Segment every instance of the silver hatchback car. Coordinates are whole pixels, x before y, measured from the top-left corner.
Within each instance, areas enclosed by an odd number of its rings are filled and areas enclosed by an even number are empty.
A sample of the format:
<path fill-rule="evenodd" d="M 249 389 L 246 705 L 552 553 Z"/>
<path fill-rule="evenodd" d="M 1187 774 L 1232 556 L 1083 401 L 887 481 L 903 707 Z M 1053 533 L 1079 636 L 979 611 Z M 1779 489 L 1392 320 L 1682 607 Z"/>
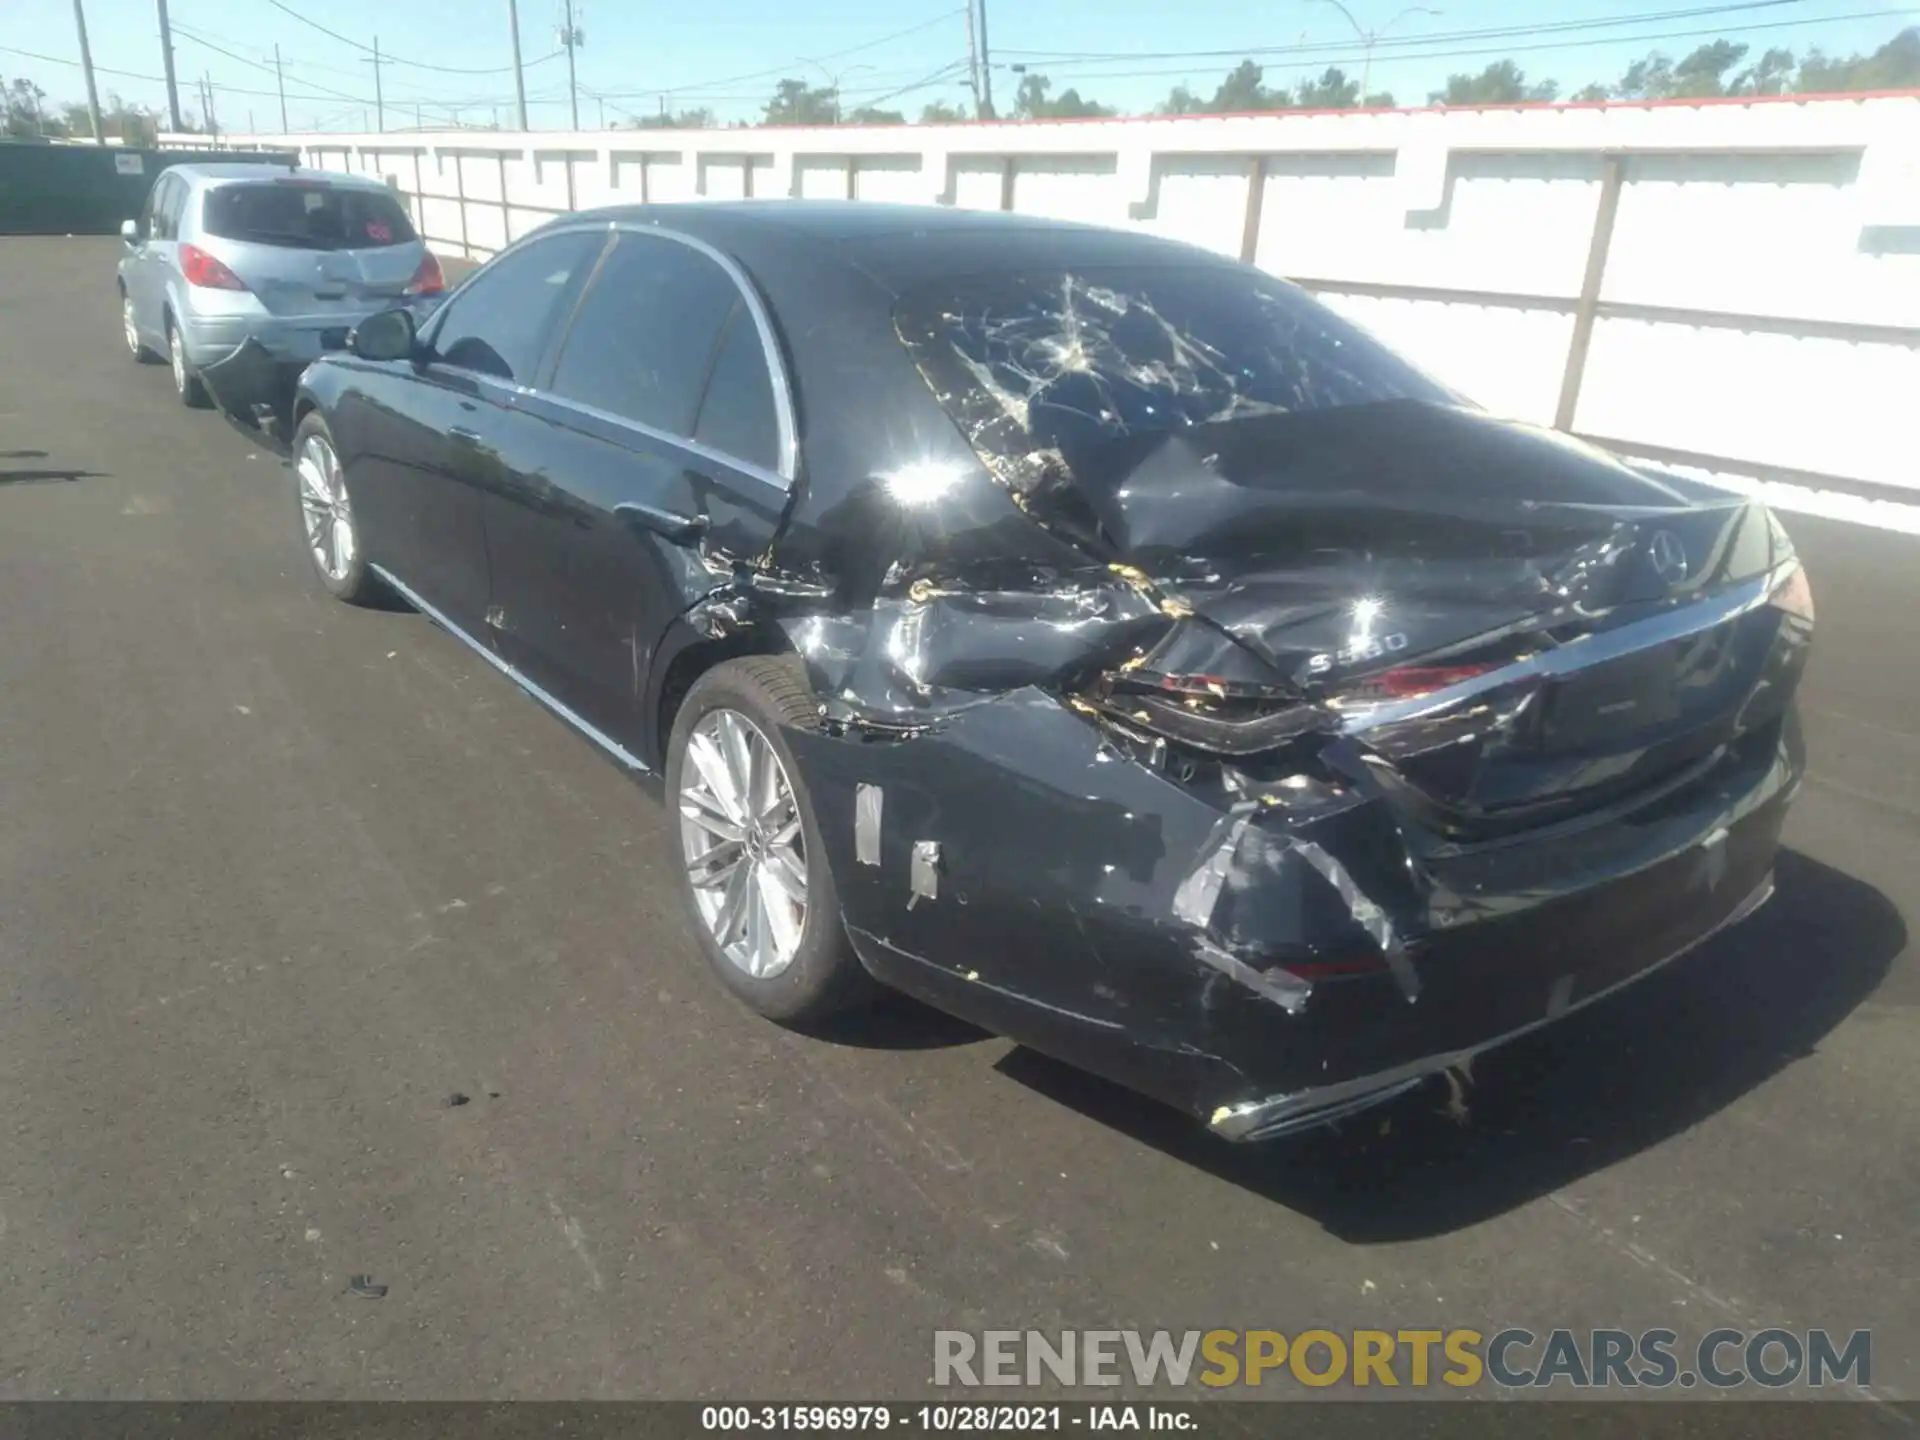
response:
<path fill-rule="evenodd" d="M 156 181 L 141 218 L 124 222 L 121 233 L 127 248 L 118 265 L 125 342 L 136 359 L 169 359 L 180 400 L 191 407 L 218 405 L 242 416 L 285 407 L 301 371 L 325 351 L 342 348 L 349 329 L 370 314 L 444 291 L 443 275 L 391 188 L 370 177 L 255 163 L 184 165 L 167 169 Z"/>

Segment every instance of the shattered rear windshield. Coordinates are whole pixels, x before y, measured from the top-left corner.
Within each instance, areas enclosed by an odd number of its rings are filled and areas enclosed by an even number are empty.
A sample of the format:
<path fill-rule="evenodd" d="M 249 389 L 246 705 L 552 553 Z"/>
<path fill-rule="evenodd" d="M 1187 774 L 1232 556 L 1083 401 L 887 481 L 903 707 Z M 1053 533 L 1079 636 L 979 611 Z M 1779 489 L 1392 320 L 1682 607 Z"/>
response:
<path fill-rule="evenodd" d="M 417 237 L 404 209 L 392 195 L 383 191 L 299 182 L 277 181 L 221 185 L 206 194 L 202 225 L 209 235 L 248 243 L 315 250 L 380 248 L 414 242 Z"/>
<path fill-rule="evenodd" d="M 1459 406 L 1465 402 L 1295 287 L 1239 268 L 1197 265 L 1189 267 L 1112 267 L 1000 273 L 924 289 L 901 299 L 896 314 L 899 332 L 934 391 L 985 459 L 1026 463 L 1119 437 L 1232 419 L 1412 399 Z"/>

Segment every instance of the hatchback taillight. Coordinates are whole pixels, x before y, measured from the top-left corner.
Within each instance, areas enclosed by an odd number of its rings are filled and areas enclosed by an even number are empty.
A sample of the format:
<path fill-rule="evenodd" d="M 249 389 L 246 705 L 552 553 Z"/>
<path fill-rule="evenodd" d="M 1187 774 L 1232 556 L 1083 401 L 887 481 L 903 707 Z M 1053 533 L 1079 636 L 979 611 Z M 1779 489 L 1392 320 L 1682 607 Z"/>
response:
<path fill-rule="evenodd" d="M 226 264 L 198 247 L 188 243 L 179 245 L 178 256 L 181 270 L 188 283 L 197 287 L 237 291 L 243 291 L 248 288 Z"/>
<path fill-rule="evenodd" d="M 424 257 L 420 265 L 406 287 L 404 293 L 410 295 L 426 295 L 442 293 L 445 288 L 443 272 L 435 256 L 429 252 Z"/>

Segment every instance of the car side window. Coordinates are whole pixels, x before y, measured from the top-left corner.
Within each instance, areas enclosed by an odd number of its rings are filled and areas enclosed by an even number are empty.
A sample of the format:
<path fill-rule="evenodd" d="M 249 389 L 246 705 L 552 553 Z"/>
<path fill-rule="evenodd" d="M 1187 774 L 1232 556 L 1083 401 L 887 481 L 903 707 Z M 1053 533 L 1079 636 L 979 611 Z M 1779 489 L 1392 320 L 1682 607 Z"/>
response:
<path fill-rule="evenodd" d="M 491 264 L 451 301 L 435 329 L 432 341 L 438 363 L 517 383 L 530 384 L 553 333 L 605 242 L 605 232 L 574 232 L 536 241 Z"/>
<path fill-rule="evenodd" d="M 190 189 L 186 181 L 175 178 L 162 212 L 162 222 L 164 237 L 170 240 L 178 240 L 181 219 L 184 212 Z"/>
<path fill-rule="evenodd" d="M 692 438 L 712 449 L 771 471 L 777 471 L 779 435 L 773 383 L 758 327 L 744 302 L 736 302 L 726 326 Z"/>
<path fill-rule="evenodd" d="M 157 182 L 149 198 L 144 235 L 150 239 L 174 239 L 174 230 L 169 211 L 181 188 L 181 181 L 170 175 L 163 175 Z"/>
<path fill-rule="evenodd" d="M 731 277 L 715 260 L 676 240 L 623 232 L 582 302 L 564 342 L 550 388 L 555 395 L 677 436 L 690 436 L 723 328 L 740 295 Z"/>

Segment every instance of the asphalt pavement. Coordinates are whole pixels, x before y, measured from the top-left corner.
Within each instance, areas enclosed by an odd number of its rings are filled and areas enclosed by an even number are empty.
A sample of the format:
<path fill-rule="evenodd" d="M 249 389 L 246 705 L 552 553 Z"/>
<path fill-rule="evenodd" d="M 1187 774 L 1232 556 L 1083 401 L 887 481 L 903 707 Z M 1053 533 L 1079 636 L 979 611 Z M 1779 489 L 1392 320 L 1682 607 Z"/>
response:
<path fill-rule="evenodd" d="M 1920 540 L 1788 516 L 1811 572 L 1821 624 L 1804 698 L 1813 769 L 1788 827 L 1776 898 L 1758 917 L 1635 991 L 1480 1063 L 1462 1095 L 1430 1088 L 1332 1133 L 1235 1151 L 1169 1112 L 902 1001 L 826 1039 L 787 1034 L 740 1009 L 703 973 L 671 892 L 662 809 L 597 752 L 416 613 L 342 607 L 309 578 L 288 470 L 261 436 L 176 404 L 165 368 L 134 364 L 119 337 L 112 239 L 0 241 L 0 1293 L 0 1397 L 886 1397 L 926 1392 L 935 1328 L 1529 1326 L 1875 1330 L 1873 1391 L 1920 1398 L 1915 1198 L 1920 1192 L 1920 991 L 1907 926 L 1920 912 Z"/>

